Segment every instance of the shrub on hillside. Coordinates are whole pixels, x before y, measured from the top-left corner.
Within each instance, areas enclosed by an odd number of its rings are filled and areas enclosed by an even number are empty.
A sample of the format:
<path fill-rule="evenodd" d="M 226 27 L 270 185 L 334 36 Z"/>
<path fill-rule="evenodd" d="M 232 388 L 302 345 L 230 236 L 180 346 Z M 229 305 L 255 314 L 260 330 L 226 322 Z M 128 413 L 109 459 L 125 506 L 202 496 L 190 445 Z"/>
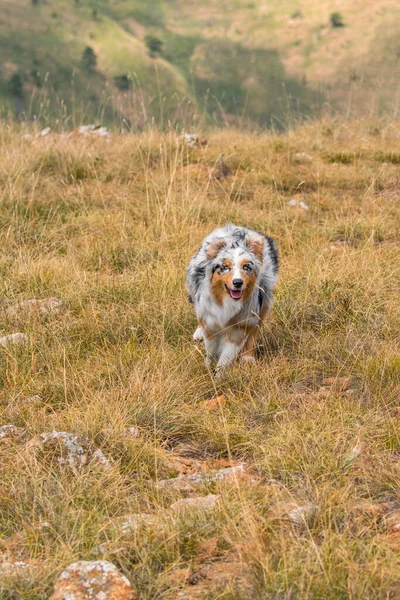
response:
<path fill-rule="evenodd" d="M 126 74 L 122 74 L 124 75 L 119 75 L 114 77 L 114 82 L 117 88 L 121 91 L 126 91 L 130 89 L 131 85 L 131 80 L 130 80 L 128 75 Z"/>
<path fill-rule="evenodd" d="M 163 46 L 163 44 L 162 40 L 157 37 L 153 35 L 150 34 L 145 36 L 145 43 L 149 52 L 149 56 L 151 57 L 155 57 L 161 54 Z"/>
<path fill-rule="evenodd" d="M 336 28 L 340 27 L 344 27 L 344 23 L 342 14 L 339 12 L 332 12 L 330 16 L 330 23 L 332 27 Z"/>
<path fill-rule="evenodd" d="M 87 46 L 84 51 L 82 55 L 82 61 L 84 66 L 88 71 L 92 71 L 96 69 L 97 63 L 97 57 L 93 49 L 89 46 Z"/>
<path fill-rule="evenodd" d="M 23 96 L 23 82 L 20 74 L 18 73 L 14 73 L 10 78 L 8 82 L 8 87 L 9 91 L 14 97 L 18 98 L 22 98 Z"/>

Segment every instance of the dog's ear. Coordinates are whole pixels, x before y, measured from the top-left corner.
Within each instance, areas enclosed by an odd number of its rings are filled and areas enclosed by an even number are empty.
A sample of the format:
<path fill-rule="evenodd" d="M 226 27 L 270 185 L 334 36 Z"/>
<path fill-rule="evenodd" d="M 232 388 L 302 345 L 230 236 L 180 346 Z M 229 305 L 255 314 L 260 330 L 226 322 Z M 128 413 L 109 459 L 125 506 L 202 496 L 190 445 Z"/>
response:
<path fill-rule="evenodd" d="M 246 236 L 246 245 L 257 258 L 261 262 L 263 258 L 263 253 L 264 249 L 265 241 L 263 236 L 259 234 L 254 234 Z"/>
<path fill-rule="evenodd" d="M 226 246 L 226 241 L 224 240 L 218 239 L 220 240 L 216 240 L 210 244 L 207 248 L 206 255 L 207 253 L 207 258 L 210 260 L 215 258 L 221 249 Z"/>

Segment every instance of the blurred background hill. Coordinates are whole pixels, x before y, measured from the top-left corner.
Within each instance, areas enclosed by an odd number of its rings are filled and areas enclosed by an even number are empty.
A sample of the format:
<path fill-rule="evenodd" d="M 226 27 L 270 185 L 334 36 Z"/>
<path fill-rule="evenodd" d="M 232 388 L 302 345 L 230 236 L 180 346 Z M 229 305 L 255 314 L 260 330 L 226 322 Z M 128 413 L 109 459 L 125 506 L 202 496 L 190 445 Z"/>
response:
<path fill-rule="evenodd" d="M 57 118 L 74 126 L 85 121 L 120 122 L 139 129 L 154 121 L 163 128 L 170 123 L 187 127 L 198 123 L 284 127 L 293 119 L 338 111 L 354 116 L 388 113 L 393 117 L 397 115 L 400 98 L 400 4 L 394 0 L 217 0 L 0 0 L 0 104 L 3 115 L 42 119 Z"/>

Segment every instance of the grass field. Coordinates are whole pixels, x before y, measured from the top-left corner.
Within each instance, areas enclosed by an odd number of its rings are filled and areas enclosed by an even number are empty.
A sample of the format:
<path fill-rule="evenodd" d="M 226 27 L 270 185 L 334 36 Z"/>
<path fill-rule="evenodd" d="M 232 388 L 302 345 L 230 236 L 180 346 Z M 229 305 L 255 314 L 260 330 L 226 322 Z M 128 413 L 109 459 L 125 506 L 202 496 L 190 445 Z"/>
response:
<path fill-rule="evenodd" d="M 56 135 L 23 139 L 27 131 L 2 124 L 0 129 L 1 231 L 1 279 L 0 336 L 25 333 L 27 342 L 0 347 L 0 426 L 12 424 L 22 429 L 0 431 L 0 599 L 48 599 L 60 570 L 75 560 L 109 559 L 129 578 L 142 599 L 174 598 L 245 599 L 399 599 L 400 578 L 400 386 L 399 123 L 330 121 L 300 126 L 282 135 L 226 131 L 203 134 L 208 143 L 192 150 L 176 145 L 174 133 L 114 134 L 106 139 Z M 184 274 L 187 262 L 209 230 L 229 221 L 271 234 L 279 245 L 281 264 L 275 307 L 260 336 L 257 365 L 238 366 L 216 383 L 204 367 L 204 349 L 191 342 L 196 320 L 184 292 Z M 70 460 L 62 443 L 48 444 L 38 435 L 55 431 L 87 436 L 86 453 Z M 218 494 L 214 508 L 187 507 L 185 511 L 170 508 L 178 499 Z M 159 481 L 198 472 L 204 474 L 186 490 Z M 57 298 L 64 304 L 46 312 L 23 300 Z M 207 471 L 244 465 L 235 477 L 214 480 Z M 221 153 L 232 174 L 216 181 L 212 169 Z M 287 205 L 294 198 L 307 204 L 308 210 Z M 105 466 L 93 452 L 99 448 L 111 465 Z M 7 570 L 4 564 L 17 561 L 27 566 Z M 124 519 L 137 525 L 123 528 Z"/>

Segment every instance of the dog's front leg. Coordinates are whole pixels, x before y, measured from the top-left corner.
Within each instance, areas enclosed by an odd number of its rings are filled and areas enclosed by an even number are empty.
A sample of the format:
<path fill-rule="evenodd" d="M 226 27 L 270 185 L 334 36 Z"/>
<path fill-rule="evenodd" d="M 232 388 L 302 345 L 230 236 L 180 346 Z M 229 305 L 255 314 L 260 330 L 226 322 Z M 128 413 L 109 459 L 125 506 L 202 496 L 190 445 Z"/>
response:
<path fill-rule="evenodd" d="M 228 367 L 232 365 L 241 350 L 242 344 L 237 344 L 228 340 L 224 340 L 224 342 L 222 343 L 220 356 L 216 368 L 216 376 L 217 378 L 221 376 L 223 371 Z"/>
<path fill-rule="evenodd" d="M 215 335 L 208 337 L 205 334 L 203 340 L 204 338 L 206 353 L 206 360 L 205 362 L 208 368 L 211 364 L 211 363 L 217 360 L 218 342 L 218 337 Z"/>

